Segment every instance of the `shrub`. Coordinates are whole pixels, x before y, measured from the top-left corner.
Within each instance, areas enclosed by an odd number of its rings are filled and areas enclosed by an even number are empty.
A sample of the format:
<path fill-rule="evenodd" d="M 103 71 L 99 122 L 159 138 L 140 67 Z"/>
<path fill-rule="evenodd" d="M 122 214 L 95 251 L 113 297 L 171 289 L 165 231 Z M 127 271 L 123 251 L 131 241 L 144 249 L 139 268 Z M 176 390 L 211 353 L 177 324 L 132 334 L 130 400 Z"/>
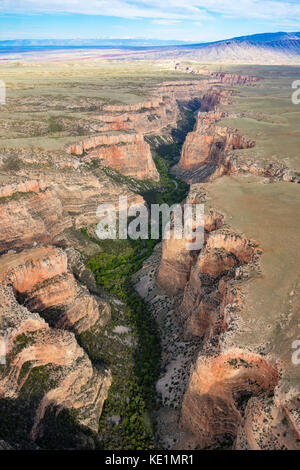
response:
<path fill-rule="evenodd" d="M 2 167 L 3 170 L 12 171 L 19 171 L 21 167 L 21 160 L 16 156 L 11 156 L 6 158 Z"/>
<path fill-rule="evenodd" d="M 56 118 L 52 117 L 49 119 L 49 123 L 48 126 L 49 132 L 53 133 L 57 132 L 61 132 L 63 129 L 62 125 L 58 122 L 57 122 Z"/>

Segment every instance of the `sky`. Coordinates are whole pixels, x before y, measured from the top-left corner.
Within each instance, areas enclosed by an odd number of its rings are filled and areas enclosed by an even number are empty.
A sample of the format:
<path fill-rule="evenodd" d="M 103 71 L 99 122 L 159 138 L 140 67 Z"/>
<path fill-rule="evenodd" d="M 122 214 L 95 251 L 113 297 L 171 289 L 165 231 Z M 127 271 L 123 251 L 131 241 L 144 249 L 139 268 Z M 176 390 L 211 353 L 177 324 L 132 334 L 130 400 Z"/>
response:
<path fill-rule="evenodd" d="M 112 0 L 0 0 L 0 40 L 13 39 L 49 39 L 94 38 L 133 38 L 172 40 L 194 42 L 202 42 L 219 40 L 244 35 L 264 32 L 291 31 L 300 31 L 300 0 Z"/>

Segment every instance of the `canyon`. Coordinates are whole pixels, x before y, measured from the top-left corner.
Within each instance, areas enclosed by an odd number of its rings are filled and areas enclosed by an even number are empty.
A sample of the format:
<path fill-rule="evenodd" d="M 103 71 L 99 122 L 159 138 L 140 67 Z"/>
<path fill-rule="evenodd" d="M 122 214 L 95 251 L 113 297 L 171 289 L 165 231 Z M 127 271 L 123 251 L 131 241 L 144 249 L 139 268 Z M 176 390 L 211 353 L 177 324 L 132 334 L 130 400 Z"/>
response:
<path fill-rule="evenodd" d="M 170 82 L 161 83 L 154 91 L 150 90 L 158 99 L 125 106 L 109 105 L 103 107 L 104 114 L 93 116 L 95 122 L 92 127 L 94 132 L 101 132 L 101 134 L 91 138 L 83 140 L 79 143 L 68 147 L 67 152 L 72 155 L 81 156 L 83 161 L 88 162 L 97 160 L 103 166 L 108 166 L 127 176 L 142 180 L 148 180 L 159 181 L 159 175 L 152 158 L 149 144 L 145 141 L 144 136 L 150 137 L 159 135 L 168 140 L 172 140 L 171 132 L 176 126 L 180 116 L 179 101 L 183 105 L 193 102 L 197 103 L 208 88 L 208 81 L 196 82 L 180 81 L 176 83 Z"/>
<path fill-rule="evenodd" d="M 115 368 L 128 358 L 117 356 L 120 345 L 134 352 L 140 338 L 126 317 L 127 299 L 113 295 L 101 281 L 101 266 L 92 270 L 90 258 L 97 254 L 102 264 L 120 248 L 114 244 L 111 253 L 96 238 L 97 206 L 104 203 L 118 204 L 119 196 L 127 196 L 129 205 L 149 203 L 151 192 L 163 196 L 167 191 L 164 181 L 166 173 L 172 182 L 186 181 L 190 186 L 184 202 L 205 204 L 204 245 L 201 250 L 187 251 L 187 240 L 171 238 L 151 247 L 152 252 L 130 279 L 156 324 L 160 334 L 162 355 L 156 390 L 160 399 L 154 413 L 157 423 L 155 442 L 172 449 L 293 449 L 299 448 L 299 398 L 297 373 L 290 363 L 287 351 L 291 340 L 297 338 L 297 320 L 299 301 L 298 257 L 291 254 L 297 251 L 298 230 L 294 223 L 300 208 L 296 172 L 286 164 L 258 162 L 246 152 L 256 149 L 256 140 L 236 128 L 222 123 L 227 119 L 238 120 L 240 115 L 231 108 L 236 92 L 230 86 L 254 87 L 263 82 L 260 77 L 214 71 L 188 80 L 161 80 L 147 87 L 147 97 L 135 103 L 104 103 L 98 113 L 88 107 L 89 133 L 67 136 L 60 149 L 49 151 L 45 159 L 41 148 L 18 150 L 23 164 L 8 167 L 6 158 L 14 154 L 15 149 L 1 150 L 0 197 L 0 332 L 6 343 L 6 362 L 0 365 L 0 407 L 7 421 L 0 429 L 0 447 L 27 448 L 103 448 L 103 439 L 99 430 L 121 425 L 127 418 L 105 407 L 115 386 L 111 362 L 100 359 L 104 343 Z M 163 174 L 156 163 L 161 149 L 165 150 Z M 282 246 L 284 227 L 289 227 L 290 246 Z M 113 265 L 110 281 L 117 283 L 119 266 Z M 276 224 L 277 234 L 272 233 L 277 211 L 284 219 Z M 121 342 L 117 349 L 108 350 L 118 334 Z M 14 430 L 15 414 L 22 416 L 18 428 Z M 187 68 L 183 72 L 198 75 L 197 69 Z M 168 158 L 175 145 L 176 160 Z M 122 267 L 131 262 L 124 257 Z M 138 304 L 134 297 L 132 309 Z"/>
<path fill-rule="evenodd" d="M 160 413 L 158 432 L 166 446 L 170 445 L 176 449 L 209 449 L 220 448 L 249 449 L 297 449 L 299 426 L 299 394 L 297 390 L 297 372 L 287 356 L 289 341 L 297 337 L 297 331 L 290 331 L 290 321 L 296 321 L 297 311 L 296 302 L 294 314 L 283 328 L 281 339 L 276 339 L 273 322 L 282 317 L 280 309 L 271 293 L 281 285 L 280 270 L 276 277 L 272 273 L 270 255 L 265 256 L 263 250 L 267 242 L 265 226 L 255 234 L 262 240 L 262 245 L 229 227 L 223 212 L 219 211 L 226 193 L 228 202 L 226 214 L 232 203 L 230 195 L 231 180 L 223 182 L 217 201 L 213 200 L 215 182 L 192 184 L 187 201 L 207 202 L 207 210 L 204 221 L 205 235 L 205 246 L 197 253 L 186 251 L 187 240 L 165 239 L 162 246 L 136 278 L 136 288 L 149 304 L 163 332 L 162 341 L 168 342 L 172 337 L 173 349 L 166 345 L 162 373 L 158 386 L 164 405 Z M 288 300 L 290 286 L 296 282 L 297 272 L 294 278 L 286 283 L 285 291 Z M 254 234 L 256 225 L 252 220 L 256 215 L 254 209 L 248 225 L 252 227 L 250 235 Z M 277 252 L 278 260 L 289 259 L 292 264 L 292 252 L 282 255 Z M 292 185 L 286 189 L 291 189 L 295 198 L 298 186 Z M 252 182 L 254 200 L 257 186 Z M 257 294 L 261 298 L 257 310 Z M 268 185 L 262 185 L 262 190 L 268 189 Z M 243 185 L 243 176 L 238 181 Z M 273 317 L 267 314 L 274 311 Z"/>
<path fill-rule="evenodd" d="M 199 179 L 197 170 L 204 171 L 207 167 L 210 174 L 210 178 L 216 177 L 231 172 L 229 151 L 239 149 L 247 149 L 255 146 L 255 142 L 247 137 L 240 135 L 237 129 L 233 129 L 216 125 L 216 122 L 224 117 L 224 114 L 212 112 L 213 113 L 198 113 L 194 130 L 188 134 L 183 147 L 180 160 L 178 165 L 181 177 L 183 177 L 191 182 L 195 180 Z M 189 173 L 192 177 L 189 179 Z"/>
<path fill-rule="evenodd" d="M 156 102 L 147 102 L 132 106 L 105 106 L 104 111 L 114 118 L 110 129 L 104 128 L 102 134 L 87 138 L 69 147 L 64 157 L 50 151 L 46 162 L 38 155 L 38 151 L 22 149 L 19 153 L 24 164 L 6 169 L 0 188 L 0 208 L 2 220 L 0 237 L 1 265 L 1 336 L 6 346 L 6 362 L 1 364 L 0 395 L 1 409 L 7 416 L 7 424 L 3 423 L 5 436 L 14 448 L 37 448 L 51 442 L 54 446 L 67 441 L 69 446 L 77 448 L 96 445 L 100 414 L 112 382 L 111 371 L 106 365 L 92 362 L 80 339 L 86 331 L 102 332 L 111 318 L 114 301 L 97 286 L 93 274 L 83 265 L 86 257 L 102 251 L 96 242 L 82 235 L 82 230 L 89 230 L 92 238 L 97 222 L 97 208 L 100 203 L 118 203 L 119 196 L 127 196 L 129 204 L 143 204 L 144 200 L 134 186 L 130 190 L 126 180 L 119 181 L 118 172 L 136 179 L 158 182 L 159 174 L 153 161 L 150 146 L 144 139 L 144 135 L 160 134 L 162 127 L 175 127 L 180 114 L 177 97 L 185 97 L 187 103 L 196 98 L 203 84 L 184 83 L 165 83 L 161 84 L 161 93 L 169 95 Z M 110 135 L 118 121 L 118 113 L 132 116 L 132 132 Z M 63 423 L 72 423 L 73 431 L 69 436 L 62 432 L 56 422 L 60 415 Z M 117 170 L 115 179 L 92 162 L 104 160 L 104 165 Z M 13 407 L 21 417 L 22 425 L 13 433 Z M 153 125 L 150 117 L 154 112 L 161 113 Z M 7 160 L 15 150 L 9 148 Z M 145 121 L 152 125 L 147 129 Z"/>
<path fill-rule="evenodd" d="M 136 288 L 149 304 L 162 329 L 164 342 L 169 334 L 174 342 L 173 350 L 165 345 L 166 355 L 163 359 L 163 372 L 157 387 L 166 405 L 162 408 L 159 423 L 159 434 L 167 446 L 175 440 L 175 449 L 233 448 L 238 449 L 298 449 L 299 397 L 296 384 L 291 387 L 290 398 L 280 391 L 289 389 L 290 375 L 295 373 L 279 346 L 264 348 L 262 337 L 268 342 L 264 327 L 273 330 L 269 319 L 261 318 L 256 328 L 248 317 L 249 307 L 252 313 L 257 298 L 253 289 L 250 308 L 248 287 L 244 287 L 250 280 L 257 279 L 258 284 L 263 269 L 267 277 L 274 278 L 269 265 L 267 275 L 265 261 L 261 264 L 261 256 L 264 260 L 264 246 L 257 243 L 256 235 L 260 235 L 267 246 L 265 227 L 256 234 L 253 223 L 251 233 L 256 238 L 249 239 L 229 226 L 224 213 L 229 212 L 236 222 L 236 216 L 231 213 L 238 207 L 231 200 L 227 180 L 223 185 L 216 203 L 209 201 L 215 197 L 215 180 L 221 176 L 232 178 L 245 173 L 259 177 L 252 184 L 262 184 L 261 176 L 269 178 L 269 182 L 297 182 L 287 169 L 269 171 L 268 167 L 238 163 L 234 150 L 255 148 L 255 141 L 242 135 L 236 129 L 215 125 L 227 115 L 213 103 L 213 110 L 198 113 L 193 131 L 186 136 L 179 163 L 173 170 L 173 174 L 191 183 L 187 203 L 207 203 L 209 210 L 204 217 L 205 245 L 199 253 L 187 251 L 187 240 L 171 238 L 163 241 L 161 250 L 139 275 L 136 280 Z M 289 187 L 295 198 L 297 187 L 284 186 L 289 194 Z M 223 201 L 226 193 L 228 203 L 225 211 Z M 183 359 L 189 349 L 191 353 L 191 359 Z M 260 295 L 268 297 L 268 293 L 260 288 Z M 271 306 L 269 311 L 275 311 L 279 307 Z M 200 347 L 195 342 L 197 337 L 201 340 Z M 253 335 L 251 344 L 248 337 L 251 331 Z M 243 179 L 239 177 L 238 181 L 243 188 Z M 168 402 L 175 409 L 168 411 Z M 296 274 L 290 286 L 298 279 Z M 184 371 L 190 364 L 189 374 Z M 261 353 L 266 348 L 270 353 Z M 170 384 L 169 392 L 164 389 Z M 188 343 L 182 344 L 182 337 Z"/>
<path fill-rule="evenodd" d="M 208 75 L 212 79 L 219 83 L 225 84 L 230 86 L 231 85 L 250 86 L 259 82 L 260 82 L 261 78 L 256 76 L 252 76 L 234 73 L 228 73 L 212 71 L 194 67 L 183 63 L 176 63 L 174 67 L 175 70 L 179 70 L 185 73 L 188 73 L 194 75 Z"/>

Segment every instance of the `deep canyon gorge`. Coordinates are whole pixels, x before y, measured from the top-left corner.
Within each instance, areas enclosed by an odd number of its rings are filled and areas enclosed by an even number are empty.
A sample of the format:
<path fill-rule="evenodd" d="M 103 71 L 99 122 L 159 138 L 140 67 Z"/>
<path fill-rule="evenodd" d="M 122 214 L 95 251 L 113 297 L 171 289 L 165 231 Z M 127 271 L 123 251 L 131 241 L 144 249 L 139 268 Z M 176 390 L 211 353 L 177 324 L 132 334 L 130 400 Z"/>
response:
<path fill-rule="evenodd" d="M 49 131 L 37 120 L 16 123 L 17 134 L 5 140 L 0 150 L 0 332 L 6 343 L 6 359 L 0 366 L 0 413 L 4 418 L 0 428 L 0 448 L 27 449 L 63 448 L 96 449 L 298 449 L 300 438 L 299 374 L 291 360 L 291 344 L 297 337 L 300 291 L 297 247 L 299 232 L 293 221 L 299 220 L 299 172 L 292 158 L 261 158 L 262 146 L 251 125 L 270 125 L 270 116 L 254 115 L 255 107 L 244 110 L 245 88 L 253 100 L 271 77 L 233 71 L 196 73 L 178 62 L 166 77 L 141 81 L 142 97 L 138 94 L 130 78 L 121 94 L 137 94 L 126 103 L 109 101 L 113 95 L 106 82 L 95 88 L 106 91 L 110 99 L 94 101 L 90 96 L 69 102 L 63 113 L 79 112 L 78 122 L 63 115 L 58 96 L 50 102 L 57 114 L 55 123 L 50 118 Z M 129 241 L 98 241 L 96 232 L 98 204 L 109 203 L 117 204 L 120 196 L 127 196 L 129 204 L 174 203 L 205 204 L 204 231 L 205 244 L 201 250 L 186 250 L 187 240 Z M 44 112 L 50 101 L 46 93 L 39 106 L 34 97 L 12 98 L 11 105 L 20 112 Z M 289 240 L 284 239 L 283 230 L 289 231 Z M 249 126 L 249 134 L 243 126 L 244 119 Z"/>

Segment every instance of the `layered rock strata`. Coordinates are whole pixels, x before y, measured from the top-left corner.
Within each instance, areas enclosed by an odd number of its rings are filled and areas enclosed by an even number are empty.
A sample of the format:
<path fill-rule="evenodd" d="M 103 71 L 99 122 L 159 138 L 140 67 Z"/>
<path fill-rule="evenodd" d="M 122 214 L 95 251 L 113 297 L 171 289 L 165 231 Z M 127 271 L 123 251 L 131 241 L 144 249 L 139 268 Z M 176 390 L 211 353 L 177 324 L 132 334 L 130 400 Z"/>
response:
<path fill-rule="evenodd" d="M 223 84 L 229 85 L 231 86 L 235 85 L 244 86 L 248 86 L 254 84 L 262 80 L 261 78 L 256 76 L 251 76 L 239 74 L 219 72 L 208 71 L 204 69 L 197 69 L 192 66 L 184 65 L 185 64 L 176 63 L 174 67 L 175 70 L 179 70 L 183 72 L 188 73 L 195 75 L 207 75 L 211 77 L 211 79 Z"/>
<path fill-rule="evenodd" d="M 109 370 L 95 370 L 85 352 L 78 344 L 73 333 L 63 330 L 70 329 L 78 333 L 87 329 L 99 321 L 101 309 L 95 298 L 91 297 L 87 290 L 77 284 L 73 276 L 68 270 L 67 256 L 61 249 L 40 247 L 15 254 L 3 255 L 1 259 L 0 284 L 0 308 L 1 332 L 6 342 L 6 363 L 1 366 L 0 381 L 0 399 L 16 400 L 20 405 L 30 407 L 30 416 L 26 423 L 28 435 L 34 440 L 43 436 L 43 420 L 47 409 L 56 409 L 58 413 L 64 409 L 76 412 L 76 422 L 96 432 L 98 427 L 98 421 L 111 381 Z M 45 316 L 49 323 L 42 318 L 49 307 L 55 307 L 52 313 L 51 321 Z M 102 314 L 106 315 L 103 307 Z"/>
<path fill-rule="evenodd" d="M 171 135 L 181 117 L 179 102 L 183 106 L 188 106 L 195 100 L 195 106 L 199 108 L 201 99 L 208 89 L 207 81 L 180 81 L 176 82 L 163 82 L 150 92 L 156 97 L 140 103 L 129 105 L 108 105 L 103 107 L 103 114 L 93 116 L 92 132 L 102 133 L 95 136 L 83 139 L 78 143 L 67 147 L 67 154 L 80 157 L 85 163 L 95 159 L 103 166 L 110 166 L 126 176 L 130 176 L 139 179 L 151 179 L 155 181 L 159 181 L 159 175 L 153 162 L 149 146 L 143 136 L 163 135 L 172 139 Z"/>
<path fill-rule="evenodd" d="M 122 131 L 130 131 L 145 135 L 152 134 L 160 134 L 164 133 L 164 129 L 170 126 L 175 128 L 179 117 L 179 110 L 176 100 L 172 100 L 167 97 L 162 97 L 161 99 L 143 102 L 136 105 L 129 105 L 119 106 L 113 105 L 104 107 L 105 114 L 94 116 L 95 120 L 99 121 L 99 126 L 93 128 L 99 132 Z"/>
<path fill-rule="evenodd" d="M 253 247 L 255 245 L 245 238 L 228 230 L 220 229 L 211 233 L 208 238 L 206 245 L 201 251 L 191 269 L 189 281 L 185 287 L 183 300 L 180 307 L 181 314 L 186 320 L 186 335 L 204 337 L 205 343 L 209 340 L 213 341 L 216 345 L 219 335 L 228 327 L 225 309 L 226 305 L 238 302 L 238 294 L 231 284 L 231 280 L 237 277 L 237 269 L 253 260 L 258 249 Z"/>
<path fill-rule="evenodd" d="M 123 186 L 115 184 L 100 172 L 98 177 L 74 169 L 69 173 L 45 172 L 40 180 L 38 170 L 32 169 L 30 179 L 24 174 L 14 175 L 14 183 L 3 185 L 0 189 L 0 209 L 2 213 L 2 223 L 0 231 L 0 245 L 2 255 L 0 261 L 0 331 L 1 341 L 5 341 L 5 362 L 0 365 L 0 398 L 3 409 L 13 406 L 15 411 L 9 414 L 7 425 L 9 430 L 9 419 L 14 419 L 15 413 L 19 413 L 22 424 L 16 427 L 15 436 L 8 436 L 11 442 L 20 441 L 25 448 L 30 440 L 55 439 L 48 422 L 50 416 L 68 412 L 73 416 L 75 426 L 97 432 L 99 417 L 111 383 L 111 373 L 103 367 L 95 368 L 74 337 L 93 327 L 99 329 L 110 318 L 110 305 L 102 298 L 92 295 L 85 286 L 88 275 L 76 258 L 76 270 L 70 252 L 57 247 L 68 245 L 68 231 L 79 226 L 88 226 L 97 221 L 96 208 L 103 198 L 118 200 L 119 194 L 128 195 L 130 200 L 144 200 Z M 77 273 L 78 281 L 74 278 L 73 271 Z M 70 435 L 70 440 L 77 438 Z"/>
<path fill-rule="evenodd" d="M 187 249 L 188 242 L 184 237 L 181 239 L 177 239 L 171 234 L 170 238 L 163 241 L 161 262 L 159 268 L 157 276 L 157 285 L 164 290 L 170 295 L 174 295 L 183 290 L 189 280 L 192 266 L 195 262 L 195 257 L 197 256 L 194 252 Z M 212 212 L 205 214 L 204 220 L 204 229 L 206 233 L 214 230 L 222 225 L 222 218 L 219 214 Z M 187 202 L 192 203 L 192 198 L 189 198 Z M 172 279 L 172 283 L 170 283 L 170 279 Z"/>
<path fill-rule="evenodd" d="M 103 166 L 109 166 L 117 170 L 126 176 L 131 176 L 141 180 L 146 179 L 159 180 L 159 175 L 152 158 L 149 144 L 145 142 L 143 136 L 139 134 L 123 134 L 125 135 L 107 136 L 97 136 L 84 140 L 79 144 L 74 145 L 69 148 L 68 152 L 75 155 L 81 155 L 87 152 L 83 159 L 84 161 L 99 160 Z"/>
<path fill-rule="evenodd" d="M 4 196 L 0 197 L 0 208 L 2 212 L 3 222 L 0 229 L 1 237 L 0 241 L 1 251 L 4 252 L 11 248 L 15 249 L 30 246 L 35 243 L 54 244 L 61 244 L 67 241 L 63 231 L 72 227 L 76 229 L 96 225 L 99 221 L 97 214 L 97 207 L 102 203 L 113 203 L 118 211 L 119 196 L 126 196 L 130 205 L 145 203 L 143 198 L 129 189 L 127 185 L 112 180 L 100 169 L 91 170 L 87 168 L 71 169 L 65 172 L 51 171 L 45 169 L 41 176 L 41 171 L 33 168 L 30 172 L 30 180 L 28 173 L 14 175 L 13 180 L 19 182 L 3 185 L 0 189 Z"/>
<path fill-rule="evenodd" d="M 252 351 L 226 340 L 231 337 L 233 330 L 239 335 L 239 330 L 251 333 L 251 328 L 240 323 L 239 314 L 245 303 L 243 286 L 244 280 L 257 276 L 260 270 L 259 261 L 262 251 L 256 242 L 249 240 L 243 235 L 236 233 L 225 224 L 222 216 L 211 209 L 205 219 L 205 242 L 203 248 L 192 255 L 186 248 L 184 241 L 169 240 L 163 242 L 162 256 L 158 272 L 157 283 L 170 297 L 183 291 L 183 296 L 177 296 L 177 314 L 181 319 L 184 339 L 189 345 L 194 338 L 201 338 L 200 349 L 191 369 L 180 411 L 179 432 L 175 448 L 180 449 L 234 448 L 239 449 L 297 449 L 299 436 L 299 394 L 296 390 L 282 390 L 285 382 L 281 380 L 281 366 L 274 355 L 267 355 L 258 350 Z M 187 202 L 200 203 L 205 201 L 205 185 L 193 184 Z M 170 282 L 170 278 L 175 279 L 174 287 Z"/>
<path fill-rule="evenodd" d="M 276 368 L 265 359 L 257 355 L 238 351 L 228 351 L 216 357 L 199 357 L 191 374 L 189 385 L 182 404 L 182 412 L 181 425 L 193 435 L 190 442 L 194 448 L 205 449 L 217 444 L 226 447 L 234 442 L 241 422 L 243 412 L 242 405 L 247 397 L 273 391 L 278 382 L 278 374 Z"/>
<path fill-rule="evenodd" d="M 26 246 L 30 246 L 34 243 L 42 243 L 51 244 L 63 242 L 63 232 L 72 225 L 71 220 L 64 211 L 63 206 L 56 192 L 51 188 L 46 186 L 44 182 L 28 180 L 23 183 L 5 186 L 0 189 L 0 214 L 2 223 L 0 229 L 0 252 L 2 253 L 12 248 L 19 249 Z"/>
<path fill-rule="evenodd" d="M 205 113 L 199 112 L 197 118 L 194 130 L 188 134 L 182 149 L 181 158 L 178 167 L 185 175 L 185 179 L 191 178 L 192 181 L 199 176 L 196 171 L 203 169 L 207 172 L 209 178 L 220 176 L 229 172 L 231 168 L 230 164 L 231 160 L 229 154 L 231 150 L 252 148 L 255 144 L 254 141 L 239 134 L 238 130 L 226 127 L 216 126 L 216 121 L 224 116 L 219 112 Z"/>

